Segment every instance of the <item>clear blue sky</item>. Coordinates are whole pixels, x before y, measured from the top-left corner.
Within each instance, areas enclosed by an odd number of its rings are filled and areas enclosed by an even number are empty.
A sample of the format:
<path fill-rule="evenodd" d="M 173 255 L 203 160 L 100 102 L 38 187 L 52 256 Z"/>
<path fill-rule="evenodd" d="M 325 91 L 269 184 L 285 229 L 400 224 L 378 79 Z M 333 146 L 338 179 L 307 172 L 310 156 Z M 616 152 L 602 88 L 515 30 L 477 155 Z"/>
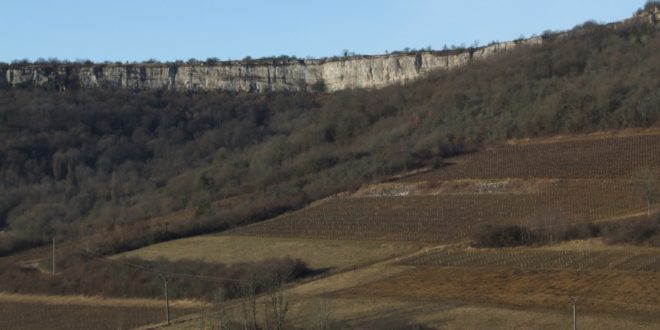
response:
<path fill-rule="evenodd" d="M 543 1 L 521 0 L 397 0 L 290 0 L 237 0 L 233 1 L 189 0 L 1 0 L 2 18 L 0 61 L 8 62 L 24 58 L 32 60 L 39 58 L 81 59 L 121 61 L 139 61 L 152 58 L 164 60 L 217 57 L 224 60 L 276 55 L 289 55 L 317 57 L 339 55 L 343 49 L 364 54 L 374 54 L 406 48 L 420 48 L 430 46 L 439 50 L 445 45 L 470 45 L 477 41 L 483 44 L 496 40 L 501 41 L 542 33 L 545 29 L 558 30 L 567 29 L 589 20 L 608 22 L 625 18 L 644 5 L 645 0 L 559 0 Z"/>

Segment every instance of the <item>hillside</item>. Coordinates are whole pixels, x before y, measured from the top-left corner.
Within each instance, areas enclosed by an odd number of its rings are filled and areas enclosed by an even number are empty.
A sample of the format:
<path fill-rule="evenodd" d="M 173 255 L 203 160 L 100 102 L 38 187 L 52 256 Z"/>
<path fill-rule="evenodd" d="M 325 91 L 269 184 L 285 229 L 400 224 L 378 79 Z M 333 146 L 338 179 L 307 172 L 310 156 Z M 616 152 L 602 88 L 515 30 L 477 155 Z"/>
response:
<path fill-rule="evenodd" d="M 486 224 L 523 225 L 530 228 L 559 227 L 623 217 L 646 211 L 644 197 L 635 190 L 635 172 L 645 167 L 660 171 L 660 130 L 638 134 L 546 143 L 504 144 L 471 154 L 448 159 L 451 165 L 400 179 L 391 183 L 365 187 L 353 194 L 338 196 L 299 211 L 257 224 L 238 228 L 230 233 L 239 234 L 342 239 L 361 239 L 447 243 L 469 240 Z"/>
<path fill-rule="evenodd" d="M 446 159 L 448 166 L 411 174 L 336 195 L 299 210 L 266 221 L 217 234 L 176 240 L 132 251 L 126 255 L 155 260 L 159 258 L 201 258 L 223 262 L 237 259 L 252 260 L 273 255 L 296 256 L 307 262 L 331 267 L 323 276 L 288 287 L 286 296 L 292 304 L 290 325 L 309 328 L 318 322 L 318 313 L 328 313 L 326 323 L 342 327 L 373 328 L 407 328 L 416 326 L 459 329 L 469 325 L 475 328 L 555 328 L 569 325 L 571 297 L 579 296 L 579 323 L 584 327 L 601 328 L 611 326 L 651 330 L 658 322 L 656 315 L 660 305 L 654 285 L 660 273 L 660 249 L 656 246 L 611 245 L 606 238 L 627 231 L 625 225 L 647 220 L 644 199 L 635 188 L 639 182 L 636 172 L 642 168 L 660 170 L 659 147 L 660 129 L 646 129 L 506 141 L 476 152 Z M 508 224 L 546 231 L 552 236 L 547 240 L 512 248 L 478 248 L 474 240 L 484 227 Z M 202 327 L 213 317 L 224 317 L 241 323 L 244 303 L 231 301 L 221 305 L 226 314 L 194 315 L 181 319 L 177 329 Z M 349 252 L 354 266 L 336 265 L 339 261 L 344 262 Z M 328 243 L 337 246 L 328 251 Z"/>
<path fill-rule="evenodd" d="M 568 228 L 578 228 L 577 239 L 590 223 L 636 219 L 646 214 L 645 198 L 636 188 L 640 183 L 636 175 L 640 168 L 660 171 L 660 130 L 652 129 L 565 136 L 551 139 L 533 139 L 492 145 L 485 150 L 446 159 L 449 165 L 374 184 L 368 184 L 354 191 L 340 193 L 301 209 L 255 224 L 236 228 L 217 235 L 208 235 L 176 240 L 132 251 L 126 255 L 152 259 L 166 256 L 173 260 L 201 258 L 223 262 L 239 259 L 257 261 L 271 255 L 298 257 L 311 264 L 331 267 L 351 265 L 350 261 L 340 265 L 336 264 L 351 254 L 354 264 L 398 254 L 416 247 L 469 242 L 487 225 L 518 225 L 533 229 L 553 230 L 560 234 Z M 441 251 L 437 254 L 427 254 L 406 263 L 413 265 L 434 264 L 454 265 L 452 254 L 446 255 Z M 570 263 L 584 266 L 587 259 L 597 263 L 599 258 L 589 255 L 574 256 L 559 253 L 564 259 L 583 258 Z M 504 254 L 502 261 L 485 252 L 493 265 L 510 262 Z M 640 262 L 643 267 L 650 267 L 656 256 L 652 253 Z M 517 260 L 534 259 L 534 255 L 518 254 Z M 606 259 L 618 255 L 595 253 Z M 253 251 L 237 253 L 251 245 Z M 458 256 L 458 261 L 476 259 Z M 448 264 L 436 261 L 449 258 Z M 557 242 L 565 239 L 556 234 Z M 645 258 L 636 254 L 635 258 Z"/>
<path fill-rule="evenodd" d="M 484 48 L 458 52 L 423 52 L 309 61 L 281 58 L 232 62 L 112 64 L 15 63 L 0 67 L 8 81 L 0 81 L 0 328 L 45 328 L 290 329 L 436 329 L 554 329 L 571 327 L 576 303 L 578 328 L 656 329 L 660 321 L 660 97 L 660 6 L 652 1 L 629 20 L 602 25 L 587 21 L 566 32 L 550 32 L 512 48 L 501 44 L 492 55 Z"/>
<path fill-rule="evenodd" d="M 400 173 L 429 166 L 442 167 L 447 157 L 471 152 L 487 143 L 519 138 L 658 125 L 658 80 L 660 40 L 656 26 L 643 19 L 612 26 L 584 24 L 567 33 L 546 39 L 541 46 L 523 47 L 451 70 L 431 73 L 427 77 L 405 85 L 372 90 L 355 89 L 327 94 L 307 93 L 231 94 L 215 92 L 183 93 L 172 91 L 73 90 L 63 92 L 35 89 L 0 89 L 0 229 L 0 251 L 6 253 L 49 241 L 53 236 L 65 240 L 111 230 L 119 226 L 187 209 L 195 218 L 157 232 L 126 232 L 109 250 L 125 250 L 156 241 L 217 230 L 265 219 L 304 206 L 313 201 Z M 221 199 L 235 202 L 216 204 Z"/>

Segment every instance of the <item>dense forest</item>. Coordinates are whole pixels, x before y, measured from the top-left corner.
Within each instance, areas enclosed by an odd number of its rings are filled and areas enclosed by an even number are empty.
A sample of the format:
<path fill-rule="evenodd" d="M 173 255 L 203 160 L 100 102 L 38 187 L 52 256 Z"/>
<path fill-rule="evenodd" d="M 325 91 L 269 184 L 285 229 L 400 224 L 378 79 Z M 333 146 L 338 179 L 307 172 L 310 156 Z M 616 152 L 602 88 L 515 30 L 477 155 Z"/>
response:
<path fill-rule="evenodd" d="M 189 208 L 196 210 L 188 223 L 171 229 L 166 235 L 150 238 L 156 240 L 227 228 L 234 225 L 265 219 L 330 195 L 409 170 L 441 166 L 445 158 L 472 150 L 486 143 L 515 138 L 657 125 L 660 114 L 660 35 L 653 24 L 637 23 L 614 28 L 586 22 L 567 34 L 544 34 L 544 45 L 524 47 L 447 72 L 439 72 L 413 83 L 376 90 L 349 90 L 332 93 L 231 94 L 218 92 L 181 93 L 108 90 L 71 90 L 60 92 L 34 88 L 0 90 L 0 254 L 46 242 L 54 236 L 64 240 L 78 237 L 106 228 Z M 217 200 L 233 201 L 218 207 Z"/>

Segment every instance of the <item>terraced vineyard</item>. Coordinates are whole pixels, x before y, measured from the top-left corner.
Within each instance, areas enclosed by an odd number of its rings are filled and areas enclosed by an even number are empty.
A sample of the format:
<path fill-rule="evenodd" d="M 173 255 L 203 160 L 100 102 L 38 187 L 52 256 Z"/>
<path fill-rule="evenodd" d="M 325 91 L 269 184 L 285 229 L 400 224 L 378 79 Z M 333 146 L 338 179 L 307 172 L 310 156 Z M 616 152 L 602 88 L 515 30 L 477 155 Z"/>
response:
<path fill-rule="evenodd" d="M 635 195 L 629 181 L 621 180 L 559 180 L 547 186 L 537 193 L 524 194 L 520 193 L 443 194 L 439 195 L 391 197 L 337 198 L 318 205 L 278 217 L 272 220 L 241 228 L 232 233 L 241 234 L 346 239 L 365 239 L 403 241 L 448 242 L 466 239 L 483 224 L 523 224 L 531 227 L 556 226 L 586 222 L 624 215 L 644 209 L 643 200 Z"/>
<path fill-rule="evenodd" d="M 615 218 L 643 212 L 646 207 L 642 197 L 634 188 L 637 183 L 632 180 L 634 173 L 642 168 L 660 168 L 660 134 L 617 137 L 595 137 L 561 142 L 538 141 L 533 143 L 503 145 L 455 159 L 455 164 L 436 170 L 402 179 L 391 184 L 426 184 L 455 183 L 458 187 L 467 180 L 472 184 L 488 186 L 499 180 L 516 179 L 518 185 L 529 185 L 534 189 L 521 189 L 496 183 L 497 190 L 461 191 L 444 191 L 406 196 L 341 197 L 261 223 L 236 230 L 234 234 L 266 235 L 292 237 L 437 242 L 450 242 L 466 239 L 484 224 L 517 224 L 535 228 L 543 226 L 559 226 Z"/>
<path fill-rule="evenodd" d="M 459 178 L 481 178 L 485 179 L 504 178 L 552 178 L 575 179 L 601 179 L 630 178 L 631 174 L 642 167 L 660 167 L 660 135 L 640 135 L 636 136 L 591 139 L 549 143 L 535 143 L 516 145 L 505 145 L 459 157 L 449 161 L 455 163 L 441 170 L 421 174 L 403 179 L 409 182 L 447 180 L 453 180 Z"/>
<path fill-rule="evenodd" d="M 651 252 L 615 251 L 577 251 L 523 250 L 486 250 L 480 251 L 458 250 L 437 250 L 401 262 L 398 264 L 418 266 L 467 267 L 502 268 L 527 269 L 564 269 L 587 270 L 608 270 L 632 272 L 660 272 L 660 254 Z"/>

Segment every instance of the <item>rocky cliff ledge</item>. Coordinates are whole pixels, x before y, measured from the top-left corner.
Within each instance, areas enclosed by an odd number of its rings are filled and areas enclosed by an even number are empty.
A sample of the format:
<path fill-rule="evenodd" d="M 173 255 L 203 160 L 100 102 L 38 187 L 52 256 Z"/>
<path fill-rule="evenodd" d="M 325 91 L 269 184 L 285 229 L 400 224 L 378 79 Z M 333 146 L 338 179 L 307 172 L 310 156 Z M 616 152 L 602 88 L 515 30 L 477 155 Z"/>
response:
<path fill-rule="evenodd" d="M 33 64 L 0 68 L 0 86 L 19 87 L 46 87 L 62 90 L 70 88 L 111 88 L 137 90 L 147 90 L 206 91 L 217 90 L 233 92 L 252 92 L 320 90 L 331 92 L 344 89 L 357 88 L 379 88 L 389 85 L 411 81 L 435 70 L 450 69 L 464 65 L 473 60 L 479 60 L 520 45 L 540 44 L 543 40 L 539 37 L 515 42 L 498 43 L 464 52 L 442 52 L 428 51 L 372 56 L 358 56 L 321 60 L 266 60 L 219 62 L 211 64 L 205 62 L 173 64 L 113 64 L 63 65 L 54 66 Z"/>
<path fill-rule="evenodd" d="M 415 53 L 407 53 L 373 56 L 360 56 L 323 60 L 265 60 L 221 62 L 210 64 L 205 62 L 174 64 L 111 64 L 65 65 L 54 66 L 33 64 L 0 68 L 0 84 L 11 87 L 32 86 L 42 86 L 61 90 L 69 88 L 111 88 L 137 90 L 152 90 L 203 91 L 218 90 L 234 92 L 253 92 L 319 90 L 331 92 L 344 89 L 357 88 L 378 88 L 397 83 L 405 83 L 420 77 L 434 70 L 450 69 L 464 65 L 472 60 L 482 59 L 499 52 L 509 50 L 520 45 L 532 45 L 542 43 L 541 37 L 513 42 L 498 43 L 488 46 L 461 52 L 450 51 L 442 52 L 423 51 Z"/>
<path fill-rule="evenodd" d="M 306 91 L 333 91 L 355 88 L 378 88 L 399 83 L 406 83 L 436 70 L 447 70 L 462 66 L 471 61 L 483 59 L 498 53 L 523 45 L 538 45 L 544 41 L 540 36 L 528 39 L 511 42 L 497 43 L 484 47 L 462 51 L 425 51 L 373 56 L 355 56 L 343 58 L 302 60 L 283 59 L 243 61 L 152 64 L 84 64 L 58 65 L 35 64 L 0 66 L 0 87 L 43 87 L 60 90 L 72 88 L 100 88 L 142 90 L 208 91 L 217 90 L 233 92 Z M 648 5 L 629 19 L 607 25 L 616 29 L 629 24 L 642 22 L 657 25 L 660 21 L 660 6 Z"/>

